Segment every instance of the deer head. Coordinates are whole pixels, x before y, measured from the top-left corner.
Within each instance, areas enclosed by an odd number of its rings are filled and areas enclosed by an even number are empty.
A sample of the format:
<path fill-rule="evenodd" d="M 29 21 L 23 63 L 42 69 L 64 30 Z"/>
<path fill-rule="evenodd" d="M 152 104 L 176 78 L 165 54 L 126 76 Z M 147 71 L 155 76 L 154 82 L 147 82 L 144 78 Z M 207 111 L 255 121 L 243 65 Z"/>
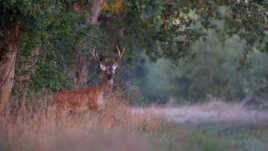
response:
<path fill-rule="evenodd" d="M 121 51 L 118 47 L 117 45 L 116 49 L 117 49 L 118 56 L 117 60 L 113 61 L 113 63 L 112 64 L 107 66 L 102 63 L 99 58 L 97 54 L 96 53 L 95 49 L 94 47 L 91 53 L 91 54 L 95 60 L 99 63 L 100 68 L 103 72 L 104 73 L 104 77 L 106 77 L 112 84 L 113 77 L 114 79 L 115 72 L 120 63 L 120 61 L 125 51 L 125 49 L 123 49 L 122 53 Z"/>

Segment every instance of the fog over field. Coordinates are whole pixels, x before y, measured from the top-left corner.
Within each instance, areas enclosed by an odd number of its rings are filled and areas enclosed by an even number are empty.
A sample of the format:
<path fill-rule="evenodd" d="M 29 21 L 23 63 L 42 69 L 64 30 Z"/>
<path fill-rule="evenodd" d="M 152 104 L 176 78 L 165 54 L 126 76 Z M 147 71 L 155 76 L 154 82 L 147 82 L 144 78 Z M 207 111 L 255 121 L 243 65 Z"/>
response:
<path fill-rule="evenodd" d="M 215 101 L 210 101 L 206 103 L 193 105 L 187 105 L 172 107 L 160 107 L 138 108 L 134 108 L 133 111 L 134 114 L 142 114 L 148 112 L 150 112 L 156 115 L 164 118 L 171 122 L 182 123 L 192 123 L 199 124 L 197 123 L 216 122 L 227 122 L 237 124 L 248 124 L 253 123 L 251 124 L 263 123 L 268 122 L 268 112 L 264 111 L 250 110 L 245 107 L 240 103 L 226 103 L 222 101 L 214 100 Z"/>

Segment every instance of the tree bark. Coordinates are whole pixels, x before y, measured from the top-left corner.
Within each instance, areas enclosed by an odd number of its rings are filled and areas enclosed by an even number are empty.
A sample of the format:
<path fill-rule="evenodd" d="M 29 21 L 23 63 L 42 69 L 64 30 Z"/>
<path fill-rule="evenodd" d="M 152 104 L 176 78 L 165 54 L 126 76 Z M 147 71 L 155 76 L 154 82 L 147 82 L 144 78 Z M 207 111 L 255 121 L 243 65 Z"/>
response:
<path fill-rule="evenodd" d="M 18 38 L 20 23 L 19 21 L 15 21 L 11 23 L 8 23 L 4 26 L 6 27 L 5 31 L 7 32 L 5 36 L 0 39 L 4 42 L 3 43 L 0 47 L 0 74 L 1 72 L 0 81 L 0 112 L 2 112 L 5 108 L 7 106 L 8 102 L 10 96 L 14 81 L 15 68 L 16 56 L 19 49 L 18 48 Z"/>
<path fill-rule="evenodd" d="M 87 84 L 88 78 L 88 65 L 86 60 L 85 53 L 79 53 L 77 59 L 76 63 L 75 88 L 80 88 Z M 85 27 L 89 25 L 90 24 L 95 24 L 98 22 L 98 18 L 100 14 L 102 6 L 103 0 L 93 0 L 91 10 L 91 15 L 87 20 Z M 88 47 L 87 43 L 84 43 L 82 47 L 85 49 L 88 49 Z"/>
<path fill-rule="evenodd" d="M 84 54 L 83 53 L 79 53 L 77 58 L 76 61 L 77 59 L 76 66 L 76 73 L 75 77 L 76 75 L 75 87 L 76 89 L 80 88 L 87 83 L 88 77 L 88 66 L 86 58 Z"/>
<path fill-rule="evenodd" d="M 93 0 L 93 4 L 91 10 L 91 16 L 90 20 L 91 24 L 96 24 L 98 22 L 98 18 L 100 14 L 102 5 L 104 0 Z"/>

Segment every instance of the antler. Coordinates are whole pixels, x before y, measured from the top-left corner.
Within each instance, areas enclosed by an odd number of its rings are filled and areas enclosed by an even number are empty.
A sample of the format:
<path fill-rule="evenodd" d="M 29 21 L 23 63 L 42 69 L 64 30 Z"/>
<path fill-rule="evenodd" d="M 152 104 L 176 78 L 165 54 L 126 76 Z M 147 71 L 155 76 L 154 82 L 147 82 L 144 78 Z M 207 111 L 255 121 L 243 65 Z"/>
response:
<path fill-rule="evenodd" d="M 102 64 L 99 58 L 98 57 L 97 55 L 96 57 L 96 52 L 94 47 L 92 51 L 93 52 L 90 52 L 94 59 L 100 64 Z"/>
<path fill-rule="evenodd" d="M 116 62 L 118 64 L 120 61 L 126 49 L 124 47 L 122 52 L 121 52 L 117 44 L 116 48 L 118 53 L 118 58 Z"/>

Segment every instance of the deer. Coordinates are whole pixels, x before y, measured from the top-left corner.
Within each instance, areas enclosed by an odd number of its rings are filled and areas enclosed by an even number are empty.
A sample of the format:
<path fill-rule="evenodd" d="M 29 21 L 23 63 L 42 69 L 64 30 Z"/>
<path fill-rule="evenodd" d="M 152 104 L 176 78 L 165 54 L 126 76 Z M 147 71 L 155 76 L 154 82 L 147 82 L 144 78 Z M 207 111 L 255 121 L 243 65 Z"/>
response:
<path fill-rule="evenodd" d="M 82 113 L 80 112 L 91 111 L 98 111 L 103 110 L 106 102 L 105 96 L 109 95 L 112 91 L 113 84 L 113 80 L 115 75 L 115 72 L 118 67 L 120 63 L 120 61 L 125 51 L 125 47 L 122 52 L 117 45 L 116 47 L 118 55 L 117 59 L 113 61 L 111 65 L 107 66 L 101 61 L 96 53 L 95 48 L 90 52 L 93 58 L 95 59 L 103 73 L 101 84 L 94 87 L 84 88 L 85 89 L 72 90 L 68 90 L 57 92 L 52 96 L 48 103 L 51 106 L 56 105 L 56 110 L 65 110 L 77 113 L 77 112 Z"/>

